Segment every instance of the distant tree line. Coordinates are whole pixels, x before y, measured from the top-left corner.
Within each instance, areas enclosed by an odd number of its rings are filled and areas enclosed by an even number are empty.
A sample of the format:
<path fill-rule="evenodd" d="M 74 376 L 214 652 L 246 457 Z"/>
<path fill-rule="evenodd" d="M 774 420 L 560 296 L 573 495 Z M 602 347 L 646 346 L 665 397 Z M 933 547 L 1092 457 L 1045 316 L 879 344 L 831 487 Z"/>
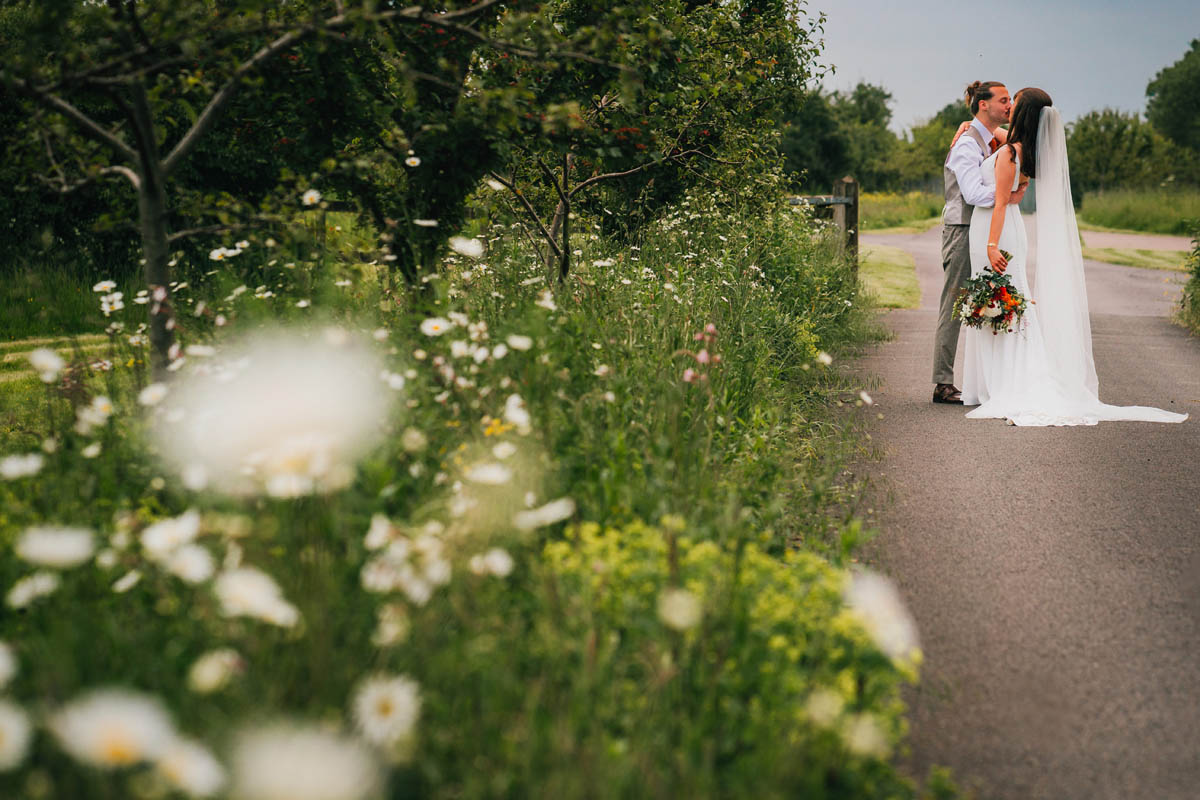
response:
<path fill-rule="evenodd" d="M 798 191 L 825 192 L 838 177 L 853 174 L 867 191 L 925 190 L 940 191 L 943 164 L 954 130 L 971 115 L 965 101 L 952 101 L 926 121 L 897 136 L 888 129 L 892 116 L 889 105 L 893 96 L 883 87 L 862 82 L 849 92 L 810 91 L 801 105 L 779 118 L 779 148 Z M 1180 60 L 1160 71 L 1148 85 L 1146 116 L 1109 109 L 1090 112 L 1069 124 L 1068 140 L 1073 186 L 1076 194 L 1113 188 L 1200 185 L 1200 42 L 1198 38 Z"/>

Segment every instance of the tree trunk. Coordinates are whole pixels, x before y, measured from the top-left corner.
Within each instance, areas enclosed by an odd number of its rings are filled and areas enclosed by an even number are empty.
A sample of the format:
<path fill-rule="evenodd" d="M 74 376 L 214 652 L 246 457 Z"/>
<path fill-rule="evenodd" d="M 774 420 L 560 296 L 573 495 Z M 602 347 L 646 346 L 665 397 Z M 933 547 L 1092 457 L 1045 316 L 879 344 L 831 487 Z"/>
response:
<path fill-rule="evenodd" d="M 169 285 L 169 244 L 167 226 L 167 201 L 164 169 L 160 156 L 144 86 L 138 84 L 132 90 L 134 131 L 139 141 L 138 152 L 141 160 L 139 172 L 139 226 L 145 262 L 143 276 L 152 300 L 149 304 L 149 333 L 151 352 L 151 372 L 153 380 L 162 381 L 167 377 L 174 337 L 174 318 Z"/>
<path fill-rule="evenodd" d="M 570 231 L 570 218 L 571 214 L 569 200 L 570 196 L 569 189 L 569 172 L 571 164 L 571 154 L 565 154 L 563 158 L 562 177 L 562 194 L 565 199 L 561 201 L 563 206 L 562 225 L 562 246 L 559 279 L 560 283 L 565 281 L 570 269 L 570 258 L 571 254 L 569 237 Z"/>

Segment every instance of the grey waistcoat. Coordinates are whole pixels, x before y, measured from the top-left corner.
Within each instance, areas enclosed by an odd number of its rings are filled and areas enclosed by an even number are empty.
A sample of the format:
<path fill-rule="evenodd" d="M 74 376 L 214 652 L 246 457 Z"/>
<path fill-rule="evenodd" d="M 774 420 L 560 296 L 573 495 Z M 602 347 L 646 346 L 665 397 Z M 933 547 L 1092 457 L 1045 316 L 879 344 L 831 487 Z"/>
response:
<path fill-rule="evenodd" d="M 964 201 L 955 174 L 948 164 L 950 156 L 948 152 L 944 166 L 944 194 L 946 203 L 943 214 L 943 224 L 952 225 L 956 224 L 963 225 L 970 224 L 972 213 L 974 207 Z M 983 141 L 982 137 L 975 128 L 971 127 L 966 132 L 980 144 L 981 150 L 986 151 L 990 150 L 989 144 Z"/>

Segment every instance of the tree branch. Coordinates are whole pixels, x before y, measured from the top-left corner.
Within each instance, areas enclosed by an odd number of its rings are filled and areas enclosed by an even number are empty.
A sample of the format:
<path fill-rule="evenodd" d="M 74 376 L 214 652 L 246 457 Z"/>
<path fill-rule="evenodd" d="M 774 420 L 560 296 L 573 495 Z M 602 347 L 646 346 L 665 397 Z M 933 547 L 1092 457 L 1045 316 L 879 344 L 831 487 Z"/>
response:
<path fill-rule="evenodd" d="M 699 149 L 685 151 L 673 156 L 668 156 L 639 166 L 626 171 L 609 173 L 593 176 L 576 185 L 570 192 L 572 196 L 578 191 L 598 182 L 628 176 L 664 163 L 681 161 L 692 155 L 703 155 Z"/>
<path fill-rule="evenodd" d="M 507 181 L 497 173 L 493 171 L 489 173 L 491 177 L 509 189 L 522 203 L 527 211 L 537 224 L 541 233 L 551 247 L 556 257 L 561 257 L 561 250 L 554 238 L 546 228 L 540 217 L 530 202 L 520 190 L 515 186 L 515 182 Z"/>
<path fill-rule="evenodd" d="M 133 148 L 113 133 L 63 99 L 39 89 L 23 79 L 12 79 L 12 84 L 20 91 L 44 106 L 63 115 L 76 124 L 84 135 L 113 149 L 123 160 L 136 164 L 139 157 Z M 6 77 L 0 72 L 0 79 Z"/>

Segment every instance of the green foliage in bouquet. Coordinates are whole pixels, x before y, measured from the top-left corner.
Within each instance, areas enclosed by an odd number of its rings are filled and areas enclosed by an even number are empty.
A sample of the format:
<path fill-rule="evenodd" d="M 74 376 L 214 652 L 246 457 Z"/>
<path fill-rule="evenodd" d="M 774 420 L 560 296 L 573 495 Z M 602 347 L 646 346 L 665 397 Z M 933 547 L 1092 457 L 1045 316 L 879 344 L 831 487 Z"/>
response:
<path fill-rule="evenodd" d="M 994 272 L 989 266 L 979 275 L 969 280 L 959 292 L 952 316 L 968 327 L 991 330 L 995 334 L 1013 331 L 1013 326 L 1019 324 L 1028 303 L 1027 298 L 1015 288 L 1008 274 Z M 1011 259 L 1012 255 L 1001 249 L 1001 254 L 1007 259 Z"/>

